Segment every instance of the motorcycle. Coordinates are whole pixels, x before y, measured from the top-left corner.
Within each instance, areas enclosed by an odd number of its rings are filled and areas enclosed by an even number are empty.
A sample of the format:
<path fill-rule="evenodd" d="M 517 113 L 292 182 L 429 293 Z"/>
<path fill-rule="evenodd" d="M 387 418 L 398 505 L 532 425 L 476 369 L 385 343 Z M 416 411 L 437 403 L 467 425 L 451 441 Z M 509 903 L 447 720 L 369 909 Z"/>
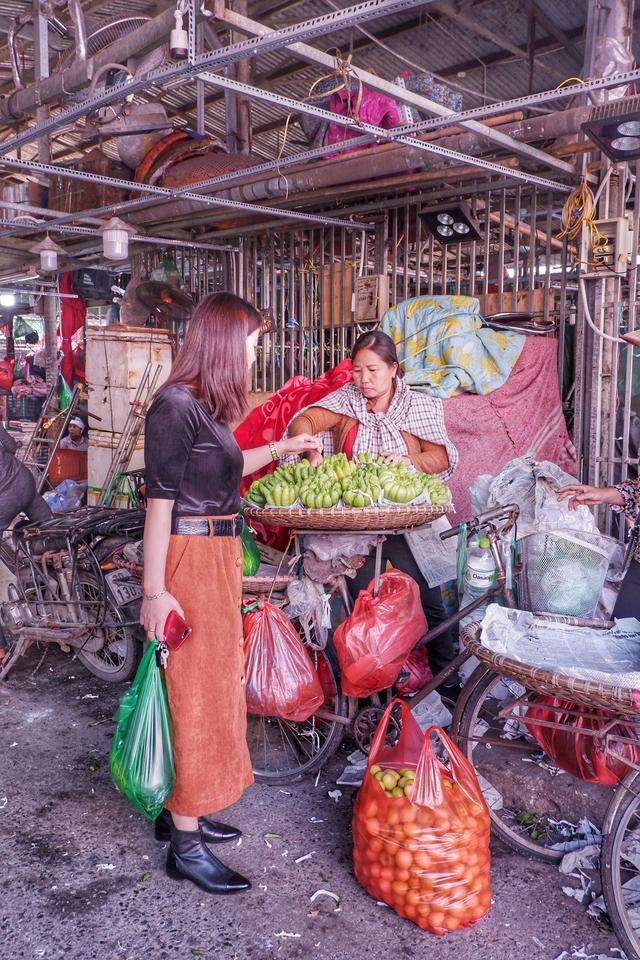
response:
<path fill-rule="evenodd" d="M 141 560 L 134 545 L 142 539 L 145 515 L 143 510 L 123 510 L 86 507 L 72 513 L 59 515 L 39 524 L 18 523 L 0 542 L 0 560 L 16 578 L 8 587 L 8 600 L 0 603 L 0 624 L 7 649 L 0 667 L 0 680 L 6 677 L 15 663 L 33 644 L 56 643 L 65 652 L 72 651 L 93 675 L 105 681 L 118 682 L 130 679 L 137 668 L 144 638 L 138 619 L 142 597 Z"/>

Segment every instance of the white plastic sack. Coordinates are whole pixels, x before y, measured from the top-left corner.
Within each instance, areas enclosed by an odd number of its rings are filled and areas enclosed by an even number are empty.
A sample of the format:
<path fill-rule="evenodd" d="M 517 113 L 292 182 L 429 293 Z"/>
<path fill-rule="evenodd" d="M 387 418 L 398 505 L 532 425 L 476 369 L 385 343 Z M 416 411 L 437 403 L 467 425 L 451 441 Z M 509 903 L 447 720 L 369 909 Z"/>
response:
<path fill-rule="evenodd" d="M 365 534 L 360 535 L 349 533 L 336 533 L 331 535 L 325 534 L 314 534 L 305 536 L 305 550 L 311 551 L 319 560 L 328 561 L 342 557 L 367 556 L 375 545 L 377 541 L 377 535 Z"/>

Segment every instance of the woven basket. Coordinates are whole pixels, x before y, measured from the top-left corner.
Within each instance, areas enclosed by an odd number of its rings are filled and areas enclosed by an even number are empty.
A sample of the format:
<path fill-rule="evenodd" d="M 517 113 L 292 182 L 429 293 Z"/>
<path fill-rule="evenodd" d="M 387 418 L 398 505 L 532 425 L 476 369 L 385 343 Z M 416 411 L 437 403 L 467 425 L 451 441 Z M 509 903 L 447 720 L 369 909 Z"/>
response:
<path fill-rule="evenodd" d="M 461 639 L 466 648 L 483 664 L 498 674 L 507 676 L 519 682 L 528 689 L 542 694 L 560 698 L 589 707 L 599 707 L 624 716 L 640 716 L 640 709 L 633 701 L 633 691 L 629 688 L 591 681 L 584 680 L 551 670 L 524 664 L 500 654 L 494 653 L 483 646 L 480 640 L 482 624 L 473 622 L 462 630 Z M 574 626 L 608 626 L 604 622 L 587 621 L 576 618 L 544 616 L 539 618 L 555 622 L 559 622 Z"/>
<path fill-rule="evenodd" d="M 452 509 L 451 505 L 441 506 L 427 504 L 394 507 L 382 506 L 363 508 L 336 507 L 331 509 L 314 509 L 270 507 L 264 508 L 253 506 L 246 502 L 242 510 L 247 518 L 269 525 L 304 530 L 343 531 L 378 530 L 398 530 L 421 526 L 449 513 Z"/>
<path fill-rule="evenodd" d="M 272 591 L 278 593 L 284 593 L 294 578 L 287 574 L 280 574 L 276 577 L 269 575 L 259 575 L 243 577 L 243 594 L 254 596 L 268 594 Z"/>

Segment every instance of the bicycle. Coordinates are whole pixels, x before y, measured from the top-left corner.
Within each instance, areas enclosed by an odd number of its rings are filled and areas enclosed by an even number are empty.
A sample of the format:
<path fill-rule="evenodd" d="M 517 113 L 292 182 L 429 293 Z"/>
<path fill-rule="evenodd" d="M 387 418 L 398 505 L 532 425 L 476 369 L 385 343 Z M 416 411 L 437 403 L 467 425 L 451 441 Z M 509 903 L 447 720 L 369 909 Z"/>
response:
<path fill-rule="evenodd" d="M 325 704 L 304 723 L 299 723 L 250 715 L 248 719 L 248 738 L 255 778 L 260 781 L 277 785 L 290 783 L 305 775 L 316 773 L 336 754 L 347 734 L 351 736 L 360 750 L 367 755 L 372 737 L 384 711 L 393 696 L 393 687 L 362 701 L 345 695 L 341 689 L 339 663 L 330 635 L 326 646 L 322 647 L 313 636 L 306 644 L 319 675 L 325 694 Z M 415 647 L 424 645 L 491 600 L 500 597 L 507 606 L 515 606 L 507 570 L 498 546 L 500 540 L 508 534 L 518 520 L 519 508 L 514 504 L 488 511 L 466 523 L 467 538 L 479 533 L 489 537 L 497 569 L 496 581 L 487 594 L 463 608 L 425 635 Z M 333 627 L 339 614 L 348 615 L 351 608 L 345 573 L 334 576 L 326 585 L 334 608 Z M 452 676 L 471 655 L 463 651 L 422 690 L 407 701 L 411 709 Z M 385 534 L 400 533 L 404 531 L 374 532 L 377 537 L 376 583 L 381 575 L 381 546 Z M 443 539 L 458 536 L 463 527 L 462 523 L 442 534 Z M 272 593 L 279 602 L 285 602 L 286 583 Z M 391 736 L 397 735 L 400 729 L 399 720 L 394 718 L 391 725 Z M 304 560 L 304 548 L 298 548 L 297 563 Z M 246 582 L 245 591 L 254 596 L 259 594 Z M 303 535 L 297 531 L 298 542 Z"/>

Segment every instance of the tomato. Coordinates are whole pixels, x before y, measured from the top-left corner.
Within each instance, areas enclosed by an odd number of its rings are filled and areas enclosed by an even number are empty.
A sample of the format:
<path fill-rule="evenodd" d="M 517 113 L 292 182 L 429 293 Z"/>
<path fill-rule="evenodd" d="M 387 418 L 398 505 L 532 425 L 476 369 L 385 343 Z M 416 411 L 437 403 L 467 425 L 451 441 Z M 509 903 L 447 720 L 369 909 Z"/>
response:
<path fill-rule="evenodd" d="M 414 921 L 418 916 L 417 910 L 415 906 L 407 904 L 404 908 L 404 912 L 406 917 Z"/>
<path fill-rule="evenodd" d="M 405 838 L 410 839 L 415 839 L 420 838 L 423 834 L 424 828 L 420 826 L 417 822 L 408 822 L 404 824 L 404 834 Z"/>
<path fill-rule="evenodd" d="M 378 805 L 376 801 L 369 801 L 364 807 L 363 814 L 366 819 L 377 818 L 379 810 Z"/>
<path fill-rule="evenodd" d="M 393 866 L 381 866 L 380 876 L 381 878 L 390 881 L 394 881 L 396 874 L 396 872 Z"/>
<path fill-rule="evenodd" d="M 406 881 L 401 881 L 396 879 L 392 883 L 392 891 L 399 896 L 403 898 L 407 895 L 408 887 Z"/>
<path fill-rule="evenodd" d="M 405 900 L 408 905 L 417 906 L 421 901 L 421 896 L 418 890 L 411 888 L 411 880 L 408 884 L 408 889 L 405 898 Z"/>
<path fill-rule="evenodd" d="M 399 868 L 410 868 L 413 863 L 413 858 L 412 853 L 405 849 L 399 849 L 395 857 L 395 861 Z"/>
<path fill-rule="evenodd" d="M 388 811 L 385 818 L 387 827 L 392 827 L 398 825 L 400 822 L 400 810 L 393 805 Z"/>
<path fill-rule="evenodd" d="M 445 914 L 444 923 L 444 928 L 450 932 L 455 930 L 459 928 L 461 924 L 461 918 L 451 913 Z"/>
<path fill-rule="evenodd" d="M 369 850 L 377 854 L 381 852 L 383 848 L 383 840 L 378 837 L 372 837 L 368 842 L 368 846 Z"/>
<path fill-rule="evenodd" d="M 399 811 L 399 818 L 401 823 L 406 824 L 411 824 L 415 822 L 418 813 L 418 809 L 414 807 L 410 802 L 402 805 L 401 809 Z"/>
<path fill-rule="evenodd" d="M 431 910 L 430 919 L 430 924 L 432 929 L 436 929 L 441 928 L 444 922 L 445 916 L 445 912 L 442 910 L 436 910 Z"/>
<path fill-rule="evenodd" d="M 382 899 L 390 894 L 392 889 L 390 880 L 381 879 L 378 884 L 380 892 L 380 898 Z"/>
<path fill-rule="evenodd" d="M 410 871 L 406 869 L 395 870 L 395 879 L 408 883 L 411 877 Z"/>
<path fill-rule="evenodd" d="M 371 817 L 365 820 L 366 829 L 370 834 L 375 835 L 379 834 L 380 828 L 380 821 L 376 818 Z"/>
<path fill-rule="evenodd" d="M 379 862 L 372 862 L 369 867 L 369 872 L 373 878 L 378 879 L 381 875 L 382 867 Z"/>

